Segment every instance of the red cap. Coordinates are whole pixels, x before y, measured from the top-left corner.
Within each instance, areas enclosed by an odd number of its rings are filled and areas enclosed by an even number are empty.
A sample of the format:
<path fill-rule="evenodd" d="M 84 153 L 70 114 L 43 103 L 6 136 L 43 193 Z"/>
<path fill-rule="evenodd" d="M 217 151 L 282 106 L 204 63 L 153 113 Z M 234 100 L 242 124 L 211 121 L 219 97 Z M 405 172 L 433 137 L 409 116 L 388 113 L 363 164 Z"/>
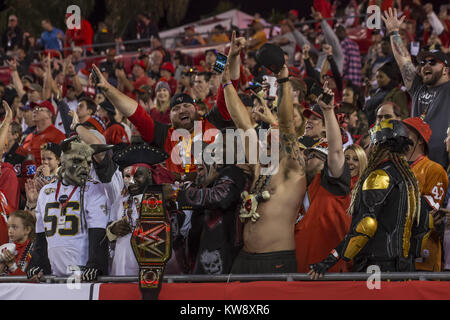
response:
<path fill-rule="evenodd" d="M 293 9 L 292 9 L 287 13 L 295 15 L 297 18 L 299 15 L 299 14 L 297 10 Z"/>
<path fill-rule="evenodd" d="M 52 103 L 47 100 L 45 100 L 38 105 L 40 107 L 46 108 L 51 111 L 52 114 L 55 115 L 55 111 L 53 106 Z"/>
<path fill-rule="evenodd" d="M 432 134 L 432 131 L 429 125 L 423 120 L 419 117 L 415 117 L 411 118 L 408 118 L 403 120 L 402 122 L 408 126 L 416 130 L 426 143 L 428 145 L 430 139 Z"/>
<path fill-rule="evenodd" d="M 145 70 L 146 67 L 144 61 L 140 60 L 135 60 L 133 64 L 134 67 L 134 65 L 138 65 L 140 66 Z"/>
<path fill-rule="evenodd" d="M 164 62 L 160 68 L 160 70 L 166 70 L 172 73 L 173 76 L 175 73 L 174 66 L 169 62 L 165 62 L 165 64 Z"/>

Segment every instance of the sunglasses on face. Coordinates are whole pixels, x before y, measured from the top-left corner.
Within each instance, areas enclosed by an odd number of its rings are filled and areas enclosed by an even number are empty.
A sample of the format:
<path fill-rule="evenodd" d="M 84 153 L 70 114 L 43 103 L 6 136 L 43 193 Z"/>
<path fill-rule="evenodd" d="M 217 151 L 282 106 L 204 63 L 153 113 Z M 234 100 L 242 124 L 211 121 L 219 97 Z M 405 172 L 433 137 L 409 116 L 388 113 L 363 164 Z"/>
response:
<path fill-rule="evenodd" d="M 437 60 L 433 59 L 428 59 L 430 60 L 424 60 L 420 61 L 420 65 L 423 66 L 424 66 L 428 63 L 431 66 L 433 66 L 437 64 Z"/>

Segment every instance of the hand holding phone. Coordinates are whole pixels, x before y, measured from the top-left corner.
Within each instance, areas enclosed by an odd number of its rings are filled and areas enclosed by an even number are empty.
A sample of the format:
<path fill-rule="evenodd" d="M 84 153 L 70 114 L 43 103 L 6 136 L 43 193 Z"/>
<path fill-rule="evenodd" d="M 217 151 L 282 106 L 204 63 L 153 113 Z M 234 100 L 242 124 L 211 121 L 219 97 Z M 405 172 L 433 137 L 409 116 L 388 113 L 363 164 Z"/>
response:
<path fill-rule="evenodd" d="M 222 73 L 224 70 L 225 66 L 227 62 L 227 56 L 224 55 L 220 53 L 217 53 L 216 61 L 214 66 L 213 69 L 214 71 L 218 73 Z"/>

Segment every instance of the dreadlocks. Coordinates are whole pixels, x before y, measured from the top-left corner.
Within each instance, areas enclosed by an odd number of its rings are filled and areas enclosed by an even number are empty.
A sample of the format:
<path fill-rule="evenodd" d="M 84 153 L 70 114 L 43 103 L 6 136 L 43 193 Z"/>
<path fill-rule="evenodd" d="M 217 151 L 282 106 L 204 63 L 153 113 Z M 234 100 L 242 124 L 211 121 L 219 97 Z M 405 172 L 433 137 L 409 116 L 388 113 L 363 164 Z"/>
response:
<path fill-rule="evenodd" d="M 358 196 L 362 189 L 361 186 L 372 171 L 374 171 L 383 160 L 390 159 L 406 183 L 408 192 L 413 199 L 409 202 L 409 212 L 413 213 L 412 219 L 416 219 L 417 224 L 419 223 L 420 215 L 420 195 L 418 183 L 415 177 L 403 155 L 403 152 L 397 152 L 398 150 L 393 151 L 384 144 L 374 146 L 368 160 L 368 165 L 361 175 L 354 187 L 351 197 L 351 202 L 347 213 L 352 216 L 354 212 L 355 203 Z"/>

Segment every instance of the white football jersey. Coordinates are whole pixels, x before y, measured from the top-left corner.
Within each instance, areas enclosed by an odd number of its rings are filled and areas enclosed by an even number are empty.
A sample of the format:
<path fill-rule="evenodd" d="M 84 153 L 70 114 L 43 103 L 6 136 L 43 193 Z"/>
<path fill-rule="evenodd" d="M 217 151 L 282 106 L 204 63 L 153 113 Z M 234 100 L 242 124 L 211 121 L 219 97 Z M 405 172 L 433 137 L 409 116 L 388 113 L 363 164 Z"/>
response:
<path fill-rule="evenodd" d="M 88 182 L 85 187 L 84 202 L 85 221 L 83 222 L 84 228 L 83 232 L 81 227 L 80 206 L 80 190 L 79 186 L 71 196 L 74 186 L 65 186 L 60 183 L 60 189 L 57 196 L 58 181 L 46 185 L 40 190 L 36 210 L 36 233 L 40 233 L 45 232 L 48 246 L 48 256 L 51 266 L 53 275 L 62 276 L 69 275 L 67 266 L 86 266 L 89 256 L 88 228 L 106 228 L 108 219 L 107 212 L 107 199 L 103 185 L 99 183 Z M 66 199 L 70 198 L 65 208 L 60 202 L 61 196 Z"/>

